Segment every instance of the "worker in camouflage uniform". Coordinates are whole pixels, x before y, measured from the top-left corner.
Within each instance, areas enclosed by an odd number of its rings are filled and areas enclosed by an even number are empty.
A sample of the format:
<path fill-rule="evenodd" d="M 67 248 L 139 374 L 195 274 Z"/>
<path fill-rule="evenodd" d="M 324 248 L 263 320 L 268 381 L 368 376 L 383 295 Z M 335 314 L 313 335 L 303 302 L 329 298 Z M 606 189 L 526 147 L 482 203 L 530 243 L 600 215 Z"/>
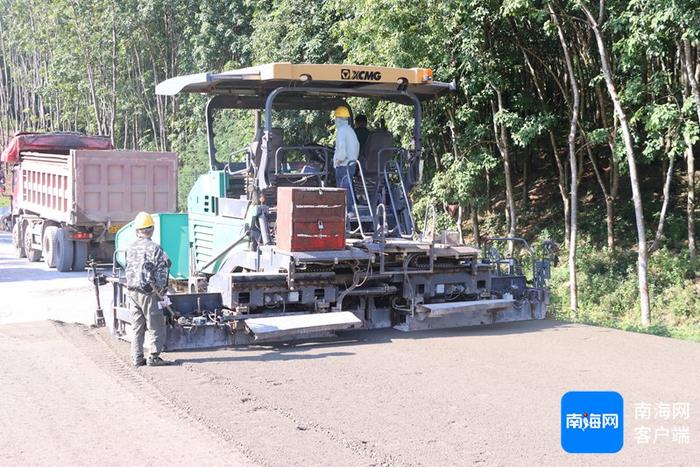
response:
<path fill-rule="evenodd" d="M 140 212 L 134 220 L 134 227 L 136 231 L 137 240 L 128 247 L 126 254 L 126 277 L 128 294 L 134 305 L 131 309 L 133 334 L 131 345 L 131 355 L 135 366 L 157 366 L 167 364 L 160 356 L 164 344 L 166 329 L 165 317 L 159 306 L 165 294 L 169 273 L 170 261 L 167 255 L 160 246 L 151 239 L 154 229 L 154 220 L 148 213 Z M 146 361 L 143 350 L 145 334 L 147 329 L 150 335 L 151 353 Z"/>

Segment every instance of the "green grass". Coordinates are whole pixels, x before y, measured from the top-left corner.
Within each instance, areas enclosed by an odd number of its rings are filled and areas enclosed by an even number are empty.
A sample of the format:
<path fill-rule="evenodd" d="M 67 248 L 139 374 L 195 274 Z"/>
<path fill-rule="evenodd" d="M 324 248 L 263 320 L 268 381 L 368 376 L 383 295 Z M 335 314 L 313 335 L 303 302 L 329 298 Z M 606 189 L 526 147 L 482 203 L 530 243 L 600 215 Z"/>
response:
<path fill-rule="evenodd" d="M 535 179 L 530 204 L 524 209 L 518 200 L 518 234 L 523 236 L 536 248 L 540 240 L 551 238 L 561 245 L 560 265 L 553 269 L 550 283 L 551 299 L 549 316 L 557 319 L 700 342 L 700 258 L 692 261 L 687 256 L 687 230 L 683 199 L 676 198 L 667 218 L 663 247 L 649 256 L 649 275 L 652 324 L 648 327 L 641 326 L 638 291 L 636 233 L 632 203 L 621 201 L 630 198 L 623 183 L 621 199 L 616 205 L 614 230 L 617 246 L 612 252 L 606 246 L 605 206 L 594 180 L 584 180 L 580 188 L 579 233 L 579 247 L 577 252 L 579 308 L 575 314 L 569 310 L 569 301 L 567 253 L 563 246 L 562 210 L 556 187 L 551 180 L 545 184 L 542 179 Z M 506 232 L 502 189 L 495 189 L 491 212 L 480 213 L 481 236 L 501 236 Z M 645 204 L 647 221 L 647 238 L 653 238 L 652 228 L 656 226 L 660 197 L 652 196 L 654 187 L 646 187 L 650 202 Z M 472 229 L 467 220 L 464 231 L 468 236 Z"/>
<path fill-rule="evenodd" d="M 569 308 L 568 265 L 562 264 L 553 270 L 551 285 L 552 295 L 551 314 L 554 318 L 559 319 L 689 340 L 700 342 L 700 261 L 688 259 L 688 255 L 661 248 L 649 257 L 649 288 L 652 311 L 652 324 L 648 327 L 641 326 L 640 319 L 636 255 L 634 251 L 620 249 L 612 252 L 605 248 L 597 248 L 583 242 L 577 254 L 579 310 L 574 314 Z"/>

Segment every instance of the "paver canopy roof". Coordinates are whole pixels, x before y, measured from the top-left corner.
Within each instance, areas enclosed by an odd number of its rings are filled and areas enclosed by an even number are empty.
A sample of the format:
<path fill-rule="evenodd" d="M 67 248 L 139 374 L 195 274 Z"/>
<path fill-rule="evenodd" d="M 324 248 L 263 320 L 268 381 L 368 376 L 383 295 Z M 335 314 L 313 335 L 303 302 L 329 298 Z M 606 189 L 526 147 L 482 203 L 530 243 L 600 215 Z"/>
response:
<path fill-rule="evenodd" d="M 272 63 L 252 67 L 218 73 L 204 73 L 174 77 L 159 84 L 156 88 L 156 94 L 172 96 L 182 92 L 216 95 L 251 96 L 264 96 L 278 87 L 289 86 L 298 87 L 301 94 L 308 87 L 310 93 L 321 93 L 320 88 L 331 93 L 335 88 L 347 95 L 362 97 L 386 98 L 407 104 L 405 99 L 395 95 L 399 88 L 404 89 L 414 94 L 421 100 L 430 100 L 455 89 L 452 83 L 436 82 L 432 80 L 432 70 L 425 68 L 400 68 L 337 64 L 308 64 Z"/>

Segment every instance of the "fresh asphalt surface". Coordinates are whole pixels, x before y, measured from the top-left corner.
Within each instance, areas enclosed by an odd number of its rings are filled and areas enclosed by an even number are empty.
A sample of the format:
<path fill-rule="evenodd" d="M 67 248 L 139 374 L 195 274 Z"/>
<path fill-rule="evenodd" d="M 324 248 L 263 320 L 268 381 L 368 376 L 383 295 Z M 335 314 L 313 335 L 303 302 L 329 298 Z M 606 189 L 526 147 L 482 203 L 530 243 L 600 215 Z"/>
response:
<path fill-rule="evenodd" d="M 0 465 L 21 465 L 373 465 L 698 465 L 700 450 L 700 344 L 553 321 L 542 321 L 408 334 L 393 330 L 348 333 L 335 340 L 291 346 L 242 348 L 167 354 L 175 366 L 133 369 L 129 364 L 127 343 L 112 339 L 104 329 L 92 328 L 95 295 L 85 273 L 58 273 L 42 264 L 13 258 L 9 233 L 0 236 L 0 366 Z M 560 399 L 568 390 L 616 390 L 625 398 L 625 446 L 615 455 L 570 455 L 560 447 Z M 657 414 L 655 403 L 680 403 L 690 404 L 689 418 L 666 418 Z M 635 403 L 651 402 L 650 420 L 635 419 Z M 688 444 L 674 442 L 670 432 L 688 427 Z M 650 428 L 649 444 L 640 444 L 635 436 Z M 109 287 L 103 287 L 103 306 L 109 305 Z"/>

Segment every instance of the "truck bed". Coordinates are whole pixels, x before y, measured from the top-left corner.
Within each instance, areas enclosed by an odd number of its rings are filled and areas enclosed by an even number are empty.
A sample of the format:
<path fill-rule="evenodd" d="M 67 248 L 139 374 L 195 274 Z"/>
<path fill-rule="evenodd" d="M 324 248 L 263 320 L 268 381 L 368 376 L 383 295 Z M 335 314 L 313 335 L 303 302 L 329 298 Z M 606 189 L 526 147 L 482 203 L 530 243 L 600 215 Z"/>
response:
<path fill-rule="evenodd" d="M 21 172 L 18 182 L 22 185 L 17 192 L 16 207 L 37 214 L 46 219 L 77 226 L 101 223 L 121 224 L 130 221 L 138 211 L 157 212 L 174 212 L 176 207 L 177 173 L 177 155 L 173 153 L 117 150 L 71 150 L 69 154 L 52 154 L 33 152 L 23 152 L 20 168 Z"/>

